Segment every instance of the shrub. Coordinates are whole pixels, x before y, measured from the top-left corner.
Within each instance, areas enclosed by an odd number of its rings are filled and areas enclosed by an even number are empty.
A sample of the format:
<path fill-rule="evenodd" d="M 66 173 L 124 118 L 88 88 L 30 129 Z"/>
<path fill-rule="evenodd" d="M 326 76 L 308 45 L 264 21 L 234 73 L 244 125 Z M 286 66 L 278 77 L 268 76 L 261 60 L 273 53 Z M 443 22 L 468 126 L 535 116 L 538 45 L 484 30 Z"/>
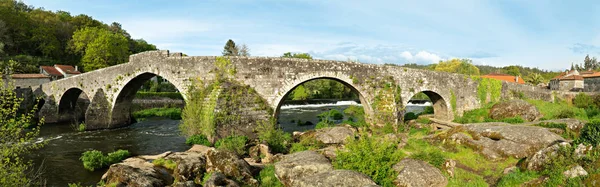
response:
<path fill-rule="evenodd" d="M 497 187 L 508 187 L 519 186 L 524 183 L 530 181 L 539 177 L 539 176 L 540 175 L 533 171 L 522 171 L 518 170 L 515 172 L 513 172 L 506 175 L 499 179 L 498 184 L 497 182 Z"/>
<path fill-rule="evenodd" d="M 393 180 L 396 178 L 397 174 L 393 169 L 393 165 L 399 162 L 404 156 L 402 152 L 398 150 L 395 142 L 385 141 L 380 141 L 363 133 L 358 140 L 353 139 L 349 139 L 346 145 L 346 150 L 338 150 L 336 158 L 333 163 L 335 169 L 348 169 L 363 173 L 370 177 L 378 184 L 382 186 L 393 186 Z"/>
<path fill-rule="evenodd" d="M 581 129 L 581 131 L 580 135 L 576 142 L 578 143 L 582 143 L 590 145 L 597 146 L 600 144 L 600 120 L 593 120 L 589 122 Z"/>
<path fill-rule="evenodd" d="M 333 119 L 334 120 L 342 120 L 344 117 L 344 115 L 339 111 L 335 109 L 332 109 L 328 111 L 322 113 L 317 116 L 318 117 L 320 121 L 329 121 Z"/>
<path fill-rule="evenodd" d="M 319 129 L 324 128 L 336 126 L 332 123 L 334 122 L 328 121 L 321 121 L 317 123 L 315 127 L 315 129 Z"/>
<path fill-rule="evenodd" d="M 78 131 L 81 131 L 79 132 L 85 131 L 86 127 L 85 122 L 81 122 L 78 127 Z"/>
<path fill-rule="evenodd" d="M 589 119 L 600 118 L 600 109 L 598 107 L 595 106 L 586 108 L 585 109 L 586 114 Z"/>
<path fill-rule="evenodd" d="M 573 100 L 573 103 L 576 107 L 581 108 L 585 108 L 592 107 L 594 102 L 593 101 L 592 97 L 584 93 L 578 93 Z"/>
<path fill-rule="evenodd" d="M 434 114 L 434 110 L 433 106 L 426 106 L 421 114 Z"/>
<path fill-rule="evenodd" d="M 359 106 L 351 105 L 343 111 L 346 116 L 348 116 L 348 121 L 343 122 L 354 127 L 362 127 L 366 126 L 366 123 L 364 115 L 365 115 L 364 110 L 365 109 L 361 106 Z"/>
<path fill-rule="evenodd" d="M 463 124 L 472 123 L 479 123 L 483 122 L 487 120 L 489 121 L 489 108 L 485 107 L 486 108 L 482 108 L 466 111 L 465 111 L 461 117 L 456 117 L 454 121 L 454 122 Z"/>
<path fill-rule="evenodd" d="M 191 145 L 197 144 L 200 145 L 210 146 L 212 145 L 210 141 L 203 135 L 201 135 L 197 134 L 199 135 L 194 135 L 186 139 L 186 144 Z"/>
<path fill-rule="evenodd" d="M 181 119 L 182 112 L 181 108 L 150 108 L 152 109 L 147 109 L 134 112 L 133 115 L 134 118 L 138 118 L 161 117 L 168 118 L 170 119 L 177 120 Z"/>
<path fill-rule="evenodd" d="M 567 108 L 560 110 L 560 111 L 556 117 L 559 118 L 573 118 L 575 116 L 575 112 L 573 110 Z"/>
<path fill-rule="evenodd" d="M 215 147 L 221 149 L 229 150 L 235 152 L 238 156 L 245 155 L 246 153 L 246 142 L 248 141 L 248 137 L 244 136 L 240 136 L 232 135 L 225 138 L 221 139 L 220 139 L 215 143 Z"/>
<path fill-rule="evenodd" d="M 418 114 L 417 116 L 416 114 L 412 112 L 409 112 L 405 114 L 404 117 L 404 121 L 408 121 L 413 120 L 418 118 Z"/>
<path fill-rule="evenodd" d="M 269 187 L 282 187 L 284 186 L 278 179 L 275 175 L 275 170 L 273 165 L 267 165 L 260 171 L 258 179 L 260 186 Z"/>
<path fill-rule="evenodd" d="M 152 161 L 152 164 L 155 166 L 160 166 L 168 169 L 173 170 L 177 167 L 177 163 L 175 161 L 168 159 L 160 158 Z"/>
<path fill-rule="evenodd" d="M 554 128 L 563 130 L 563 132 L 561 135 L 563 138 L 568 139 L 574 139 L 578 137 L 577 133 L 573 131 L 571 131 L 568 127 L 567 129 L 567 124 L 563 123 L 554 123 L 550 122 L 546 123 L 540 123 L 535 125 L 547 128 Z"/>
<path fill-rule="evenodd" d="M 433 150 L 429 152 L 424 152 L 422 151 L 416 154 L 412 155 L 411 154 L 411 158 L 424 161 L 438 168 L 442 168 L 442 167 L 445 162 L 445 158 L 442 153 L 438 150 Z"/>
<path fill-rule="evenodd" d="M 516 124 L 523 123 L 526 121 L 520 116 L 516 116 L 518 117 L 506 118 L 505 118 L 499 121 L 501 121 L 507 123 Z"/>
<path fill-rule="evenodd" d="M 273 120 L 269 121 L 264 121 L 259 123 L 256 129 L 259 140 L 268 144 L 274 153 L 287 153 L 287 147 L 289 143 L 292 139 L 291 135 L 282 131 L 282 130 L 275 127 Z"/>
<path fill-rule="evenodd" d="M 291 153 L 292 153 L 309 150 L 316 150 L 321 148 L 325 146 L 320 142 L 318 141 L 313 137 L 301 137 L 300 141 L 296 143 L 292 143 L 291 147 L 289 151 Z"/>
<path fill-rule="evenodd" d="M 97 150 L 90 150 L 92 151 L 87 151 L 83 153 L 80 159 L 83 163 L 84 167 L 85 168 L 91 171 L 93 171 L 97 169 L 106 167 L 110 165 L 121 161 L 126 158 L 130 156 L 130 153 L 126 150 L 118 150 L 114 152 L 110 153 L 106 156 L 104 156 L 102 152 Z"/>

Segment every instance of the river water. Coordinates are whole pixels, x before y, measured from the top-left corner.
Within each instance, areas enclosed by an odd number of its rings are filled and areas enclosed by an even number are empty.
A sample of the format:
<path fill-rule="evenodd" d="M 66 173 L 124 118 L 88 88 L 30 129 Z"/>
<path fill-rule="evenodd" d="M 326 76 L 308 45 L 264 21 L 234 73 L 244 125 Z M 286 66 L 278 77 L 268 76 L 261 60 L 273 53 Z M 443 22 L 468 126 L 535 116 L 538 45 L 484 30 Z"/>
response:
<path fill-rule="evenodd" d="M 81 182 L 82 185 L 92 185 L 97 183 L 107 169 L 102 169 L 92 172 L 85 169 L 79 158 L 83 152 L 90 150 L 99 150 L 106 153 L 122 149 L 128 150 L 133 155 L 158 154 L 168 151 L 183 151 L 190 148 L 185 142 L 185 138 L 179 134 L 178 124 L 181 122 L 177 120 L 159 120 L 155 119 L 136 123 L 124 128 L 94 131 L 78 132 L 69 124 L 46 124 L 41 127 L 40 140 L 47 140 L 46 146 L 27 156 L 33 160 L 35 168 L 44 167 L 43 178 L 47 179 L 47 186 L 65 186 L 69 183 L 76 183 Z M 341 101 L 336 103 L 325 104 L 291 105 L 282 106 L 279 117 L 279 122 L 283 129 L 288 132 L 313 129 L 315 125 L 305 126 L 298 126 L 297 121 L 310 121 L 314 124 L 318 123 L 317 115 L 330 109 L 336 109 L 342 111 L 352 105 L 361 105 L 353 101 Z M 430 103 L 422 105 L 407 105 L 408 112 L 419 112 Z"/>

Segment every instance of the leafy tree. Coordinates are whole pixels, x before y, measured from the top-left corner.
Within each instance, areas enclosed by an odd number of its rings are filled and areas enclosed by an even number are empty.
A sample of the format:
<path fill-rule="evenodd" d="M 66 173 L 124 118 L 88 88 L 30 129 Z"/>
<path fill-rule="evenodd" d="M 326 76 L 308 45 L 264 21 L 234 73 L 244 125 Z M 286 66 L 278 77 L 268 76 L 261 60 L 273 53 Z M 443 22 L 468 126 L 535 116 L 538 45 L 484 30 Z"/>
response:
<path fill-rule="evenodd" d="M 508 74 L 514 76 L 521 76 L 521 72 L 518 66 L 508 66 L 503 68 L 507 75 Z"/>
<path fill-rule="evenodd" d="M 222 51 L 223 56 L 237 56 L 239 55 L 238 50 L 234 41 L 230 39 L 226 42 L 226 43 L 224 47 L 223 53 Z"/>
<path fill-rule="evenodd" d="M 6 85 L 4 81 L 0 79 L 0 95 L 3 97 L 0 101 L 0 186 L 29 186 L 36 185 L 34 177 L 27 173 L 33 168 L 31 162 L 24 160 L 21 156 L 28 154 L 33 150 L 43 147 L 43 143 L 34 143 L 39 133 L 39 125 L 43 124 L 43 119 L 38 122 L 34 121 L 35 110 L 27 112 L 18 110 L 23 99 L 17 97 L 16 93 L 12 90 L 12 86 Z M 37 108 L 35 105 L 33 108 Z"/>
<path fill-rule="evenodd" d="M 478 75 L 480 74 L 479 70 L 476 66 L 472 65 L 472 61 L 468 59 L 450 59 L 452 60 L 442 61 L 435 66 L 434 69 L 436 71 L 464 74 L 469 75 Z"/>
<path fill-rule="evenodd" d="M 250 56 L 250 50 L 247 46 L 246 44 L 242 44 L 238 51 L 239 51 L 239 56 Z"/>
<path fill-rule="evenodd" d="M 83 54 L 82 63 L 85 71 L 90 71 L 126 62 L 129 54 L 128 43 L 127 39 L 122 35 L 115 33 L 113 33 L 105 29 L 92 27 L 94 28 L 89 27 L 77 31 L 74 33 L 72 41 L 72 47 L 74 51 Z"/>
<path fill-rule="evenodd" d="M 310 54 L 306 53 L 295 53 L 288 52 L 284 53 L 281 57 L 288 58 L 298 58 L 309 59 L 313 59 L 313 58 Z"/>
<path fill-rule="evenodd" d="M 309 94 L 303 85 L 301 85 L 297 87 L 292 91 L 293 98 L 292 96 L 292 100 L 305 100 L 309 98 Z"/>
<path fill-rule="evenodd" d="M 133 41 L 133 43 L 130 43 L 130 51 L 133 55 L 134 54 L 146 51 L 157 50 L 156 46 L 152 44 L 146 43 L 148 42 L 143 39 L 136 39 L 131 41 Z"/>
<path fill-rule="evenodd" d="M 544 76 L 543 78 L 540 74 L 536 73 L 533 73 L 529 75 L 525 80 L 526 81 L 529 83 L 534 84 L 532 85 L 537 85 L 543 82 L 545 82 Z"/>

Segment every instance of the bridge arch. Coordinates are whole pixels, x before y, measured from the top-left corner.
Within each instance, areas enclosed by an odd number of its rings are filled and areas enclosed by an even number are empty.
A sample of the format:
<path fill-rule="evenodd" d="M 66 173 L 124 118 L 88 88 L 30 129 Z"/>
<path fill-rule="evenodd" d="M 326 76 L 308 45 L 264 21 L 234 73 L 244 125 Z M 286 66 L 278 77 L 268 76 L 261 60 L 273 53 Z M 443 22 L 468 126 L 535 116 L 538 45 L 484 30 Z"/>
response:
<path fill-rule="evenodd" d="M 77 121 L 81 120 L 85 117 L 85 113 L 90 103 L 90 99 L 86 93 L 81 89 L 77 87 L 73 87 L 66 90 L 61 96 L 59 101 L 58 110 L 58 114 L 60 118 L 59 121 L 69 121 L 73 120 Z"/>
<path fill-rule="evenodd" d="M 442 92 L 436 91 L 429 89 L 424 89 L 416 91 L 415 92 L 411 94 L 405 102 L 404 105 L 405 106 L 408 104 L 409 100 L 419 93 L 424 93 L 431 100 L 434 111 L 434 116 L 436 119 L 447 120 L 452 120 L 452 111 L 451 106 L 449 102 L 450 100 L 446 98 L 442 95 Z"/>
<path fill-rule="evenodd" d="M 274 115 L 275 119 L 277 119 L 279 115 L 282 106 L 285 100 L 292 91 L 296 88 L 304 83 L 315 80 L 322 79 L 326 79 L 333 80 L 340 83 L 349 88 L 354 92 L 357 93 L 364 110 L 365 110 L 365 118 L 367 119 L 371 116 L 372 112 L 370 105 L 370 101 L 368 98 L 367 92 L 359 86 L 353 84 L 350 76 L 340 75 L 312 75 L 307 75 L 296 78 L 294 81 L 286 82 L 280 90 L 278 97 L 274 101 L 274 106 L 273 104 L 275 110 Z"/>
<path fill-rule="evenodd" d="M 111 119 L 113 124 L 121 126 L 123 125 L 127 125 L 132 123 L 131 116 L 131 108 L 132 102 L 137 92 L 142 86 L 146 82 L 153 78 L 153 77 L 160 76 L 167 80 L 170 83 L 174 85 L 178 92 L 180 92 L 185 101 L 187 96 L 182 92 L 184 91 L 176 81 L 177 79 L 173 78 L 170 76 L 164 76 L 158 73 L 150 72 L 143 72 L 133 76 L 123 84 L 114 95 L 113 102 L 113 106 L 111 110 Z"/>

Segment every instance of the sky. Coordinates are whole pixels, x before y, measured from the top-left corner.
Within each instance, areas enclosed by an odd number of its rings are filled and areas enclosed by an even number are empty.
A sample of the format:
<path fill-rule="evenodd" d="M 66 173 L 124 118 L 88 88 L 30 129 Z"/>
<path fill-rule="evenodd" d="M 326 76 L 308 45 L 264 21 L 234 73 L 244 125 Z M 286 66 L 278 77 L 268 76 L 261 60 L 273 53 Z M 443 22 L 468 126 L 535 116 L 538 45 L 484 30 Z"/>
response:
<path fill-rule="evenodd" d="M 280 56 L 286 52 L 306 52 L 319 59 L 342 60 L 357 60 L 361 62 L 380 64 L 386 63 L 401 64 L 409 63 L 428 64 L 452 58 L 469 58 L 476 64 L 497 66 L 518 65 L 551 70 L 563 70 L 571 67 L 571 63 L 582 63 L 586 54 L 600 57 L 600 2 L 592 0 L 569 1 L 547 0 L 455 0 L 451 1 L 405 0 L 254 0 L 185 0 L 179 1 L 151 0 L 23 0 L 27 4 L 53 11 L 60 10 L 67 11 L 74 15 L 85 14 L 108 24 L 118 22 L 135 38 L 142 38 L 160 48 L 195 56 L 220 56 L 227 39 L 233 39 L 237 45 L 246 44 L 252 56 Z"/>

